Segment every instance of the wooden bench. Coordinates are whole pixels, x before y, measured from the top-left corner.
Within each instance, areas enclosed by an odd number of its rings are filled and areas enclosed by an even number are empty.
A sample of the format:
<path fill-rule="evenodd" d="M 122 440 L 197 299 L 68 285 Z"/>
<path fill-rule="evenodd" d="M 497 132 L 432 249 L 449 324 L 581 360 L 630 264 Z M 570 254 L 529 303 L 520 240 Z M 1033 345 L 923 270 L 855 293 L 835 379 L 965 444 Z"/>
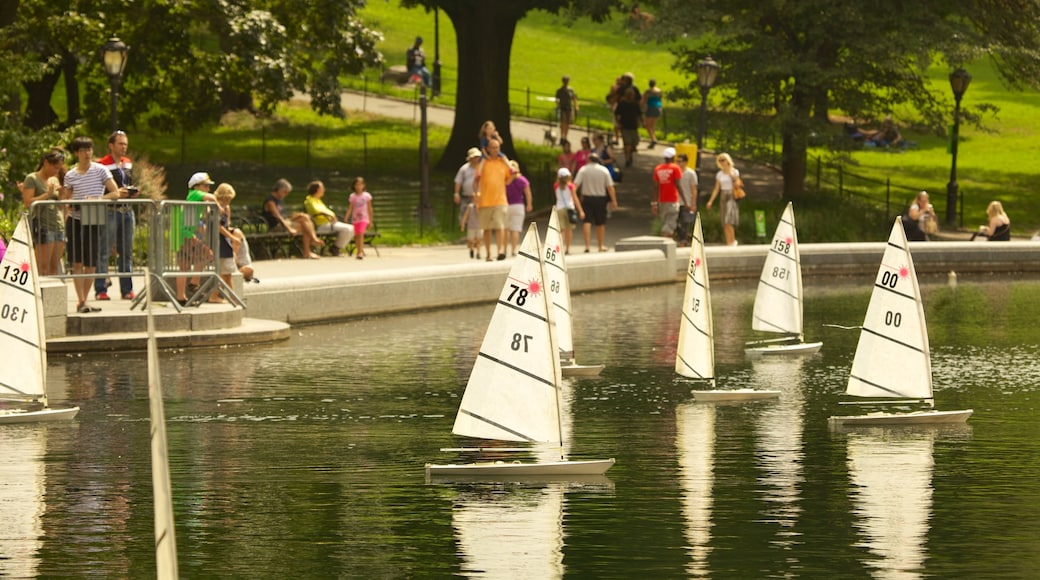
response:
<path fill-rule="evenodd" d="M 249 243 L 252 260 L 264 260 L 286 258 L 302 255 L 303 250 L 300 238 L 283 231 L 268 232 L 267 224 L 260 211 L 247 207 L 232 208 L 232 224 L 243 230 Z M 323 246 L 312 248 L 322 255 L 331 255 L 337 237 L 335 233 L 318 233 L 318 237 L 324 241 Z M 375 244 L 381 233 L 371 224 L 364 237 L 364 244 L 376 252 L 377 258 L 380 254 Z M 356 251 L 356 240 L 352 236 L 345 249 L 348 256 L 353 256 Z M 287 213 L 302 212 L 301 208 L 288 208 Z"/>

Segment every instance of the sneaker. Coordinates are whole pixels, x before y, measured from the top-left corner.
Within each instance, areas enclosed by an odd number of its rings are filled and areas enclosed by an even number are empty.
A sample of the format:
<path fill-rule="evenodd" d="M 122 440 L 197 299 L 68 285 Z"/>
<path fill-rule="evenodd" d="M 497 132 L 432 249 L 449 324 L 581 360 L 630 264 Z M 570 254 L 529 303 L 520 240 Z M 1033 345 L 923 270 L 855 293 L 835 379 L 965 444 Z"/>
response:
<path fill-rule="evenodd" d="M 127 300 L 132 300 L 136 298 L 136 294 L 132 291 L 130 292 L 122 295 L 122 299 Z"/>
<path fill-rule="evenodd" d="M 96 294 L 96 300 L 103 301 L 109 301 L 110 297 L 104 292 L 103 292 L 99 294 Z"/>
<path fill-rule="evenodd" d="M 506 259 L 506 254 L 502 253 L 499 253 L 497 257 L 497 261 L 502 261 Z"/>

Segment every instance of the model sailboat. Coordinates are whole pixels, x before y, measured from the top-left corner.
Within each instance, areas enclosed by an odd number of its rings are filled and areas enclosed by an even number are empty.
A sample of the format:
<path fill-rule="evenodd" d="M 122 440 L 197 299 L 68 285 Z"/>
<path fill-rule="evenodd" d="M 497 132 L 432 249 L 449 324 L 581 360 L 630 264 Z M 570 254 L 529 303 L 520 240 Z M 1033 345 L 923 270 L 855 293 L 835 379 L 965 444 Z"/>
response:
<path fill-rule="evenodd" d="M 754 304 L 752 330 L 783 334 L 781 338 L 760 340 L 747 343 L 745 352 L 750 355 L 787 354 L 811 354 L 820 350 L 822 342 L 805 343 L 803 336 L 803 293 L 799 249 L 792 204 L 788 203 L 776 229 L 762 271 Z"/>
<path fill-rule="evenodd" d="M 698 212 L 694 222 L 689 265 L 687 269 L 675 367 L 675 372 L 684 377 L 707 381 L 715 387 L 714 333 L 708 272 L 706 263 L 700 214 Z M 694 390 L 694 398 L 699 401 L 748 400 L 779 397 L 780 391 L 745 389 L 717 390 Z"/>
<path fill-rule="evenodd" d="M 546 279 L 543 253 L 536 227 L 532 223 L 511 269 L 498 301 L 465 390 L 452 431 L 456 435 L 492 440 L 534 443 L 551 443 L 559 447 L 559 461 L 528 463 L 509 461 L 486 461 L 456 465 L 426 465 L 426 476 L 601 475 L 614 464 L 614 459 L 585 461 L 568 461 L 563 456 L 563 432 L 561 414 L 561 368 L 552 317 L 552 305 L 544 284 Z M 490 446 L 485 448 L 455 448 L 444 451 L 482 452 L 529 451 Z"/>
<path fill-rule="evenodd" d="M 23 215 L 20 219 L 0 266 L 0 349 L 4 354 L 7 364 L 0 365 L 0 399 L 12 400 L 41 407 L 37 409 L 0 409 L 0 424 L 64 420 L 73 418 L 79 411 L 78 407 L 53 409 L 48 406 L 46 391 L 46 375 L 47 361 L 44 316 L 35 255 L 27 216 Z"/>
<path fill-rule="evenodd" d="M 554 310 L 554 319 L 556 326 L 556 337 L 561 360 L 562 376 L 597 376 L 603 369 L 605 365 L 580 365 L 575 362 L 573 339 L 571 305 L 568 275 L 558 217 L 556 211 L 551 211 L 544 246 L 544 259 L 549 292 Z"/>
<path fill-rule="evenodd" d="M 926 403 L 930 408 L 934 405 L 929 343 L 920 289 L 909 247 L 900 219 L 896 219 L 876 278 L 850 373 L 846 394 L 858 397 L 887 398 L 877 403 Z M 829 419 L 830 426 L 932 423 L 964 423 L 971 415 L 973 410 L 941 411 L 929 410 L 901 413 L 878 412 L 859 416 L 836 416 Z"/>

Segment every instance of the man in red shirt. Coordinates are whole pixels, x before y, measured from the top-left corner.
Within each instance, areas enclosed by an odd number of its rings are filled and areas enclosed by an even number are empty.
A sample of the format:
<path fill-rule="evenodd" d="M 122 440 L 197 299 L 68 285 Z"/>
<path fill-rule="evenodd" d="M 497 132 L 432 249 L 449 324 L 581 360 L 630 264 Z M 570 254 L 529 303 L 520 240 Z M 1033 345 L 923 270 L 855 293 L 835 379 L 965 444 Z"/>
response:
<path fill-rule="evenodd" d="M 664 161 L 655 167 L 653 174 L 654 181 L 658 186 L 658 201 L 652 204 L 652 210 L 654 214 L 659 216 L 661 220 L 661 235 L 669 238 L 673 237 L 679 212 L 679 197 L 678 184 L 682 177 L 682 169 L 674 162 L 676 154 L 675 148 L 668 147 L 663 152 Z"/>

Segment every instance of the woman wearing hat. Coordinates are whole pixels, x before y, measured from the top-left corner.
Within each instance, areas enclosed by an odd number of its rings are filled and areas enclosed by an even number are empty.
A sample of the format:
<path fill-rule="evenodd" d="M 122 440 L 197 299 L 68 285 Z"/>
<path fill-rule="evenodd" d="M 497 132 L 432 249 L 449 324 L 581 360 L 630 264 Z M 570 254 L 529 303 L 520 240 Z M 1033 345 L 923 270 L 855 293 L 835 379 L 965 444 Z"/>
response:
<path fill-rule="evenodd" d="M 570 170 L 566 168 L 559 168 L 557 173 L 558 179 L 554 184 L 555 200 L 555 206 L 561 230 L 561 236 L 564 243 L 565 255 L 569 253 L 575 225 L 584 219 L 585 215 L 578 196 L 576 194 L 576 187 L 571 180 L 572 176 Z"/>

